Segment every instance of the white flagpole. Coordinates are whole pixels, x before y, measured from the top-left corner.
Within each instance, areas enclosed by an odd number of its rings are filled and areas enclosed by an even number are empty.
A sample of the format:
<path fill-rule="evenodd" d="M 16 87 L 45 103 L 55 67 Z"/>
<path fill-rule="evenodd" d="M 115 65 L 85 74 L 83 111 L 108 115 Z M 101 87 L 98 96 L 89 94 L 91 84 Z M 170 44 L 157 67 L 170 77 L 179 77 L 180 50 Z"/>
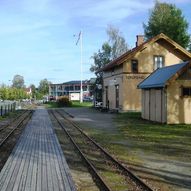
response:
<path fill-rule="evenodd" d="M 80 66 L 81 70 L 81 81 L 80 96 L 80 101 L 82 104 L 83 100 L 83 81 L 82 83 L 83 75 L 83 66 L 82 68 L 83 64 L 82 66 L 83 62 L 83 56 L 82 58 L 83 54 L 82 56 L 83 49 L 82 42 L 82 32 L 81 30 L 80 37 L 80 50 L 81 54 L 80 52 L 81 56 L 81 68 Z"/>

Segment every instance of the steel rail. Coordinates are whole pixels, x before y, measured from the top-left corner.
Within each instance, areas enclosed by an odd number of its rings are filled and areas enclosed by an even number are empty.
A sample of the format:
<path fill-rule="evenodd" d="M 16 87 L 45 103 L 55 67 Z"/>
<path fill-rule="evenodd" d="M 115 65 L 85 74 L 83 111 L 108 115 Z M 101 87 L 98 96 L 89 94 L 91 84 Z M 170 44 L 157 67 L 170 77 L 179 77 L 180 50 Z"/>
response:
<path fill-rule="evenodd" d="M 84 132 L 83 131 L 77 124 L 70 120 L 66 117 L 59 111 L 55 111 L 58 113 L 69 122 L 76 128 L 90 141 L 102 151 L 109 159 L 115 163 L 119 170 L 120 169 L 123 173 L 123 174 L 129 177 L 139 186 L 145 191 L 153 191 L 153 189 L 152 189 L 146 184 L 137 176 L 134 174 L 126 167 L 118 161 L 111 155 L 102 147 L 97 143 L 90 137 Z M 67 115 L 69 113 L 67 113 L 63 110 Z"/>
<path fill-rule="evenodd" d="M 64 127 L 62 123 L 59 120 L 53 111 L 51 111 L 51 113 L 56 120 L 57 122 L 61 127 L 64 131 L 71 141 L 72 143 L 75 147 L 79 153 L 86 163 L 88 167 L 89 171 L 91 171 L 92 172 L 94 177 L 92 177 L 97 179 L 95 181 L 100 188 L 101 185 L 101 191 L 103 188 L 103 191 L 112 191 L 111 188 L 108 187 L 108 185 L 106 185 L 104 181 L 100 175 L 98 173 L 94 167 L 91 163 L 85 156 L 81 150 L 75 142 L 74 140 L 68 132 Z"/>
<path fill-rule="evenodd" d="M 13 123 L 14 123 L 14 121 L 18 120 L 18 118 L 22 117 L 26 111 L 23 112 L 18 116 L 11 120 L 10 123 L 0 126 L 0 133 L 2 131 Z"/>
<path fill-rule="evenodd" d="M 25 116 L 21 119 L 19 121 L 17 125 L 16 123 L 16 126 L 9 132 L 7 136 L 0 141 L 0 147 L 2 147 L 8 139 L 18 127 L 20 127 L 26 119 L 30 116 L 32 116 L 31 113 L 32 115 L 32 111 L 29 111 L 27 115 L 26 112 L 27 113 L 26 111 L 23 115 L 25 115 L 26 114 L 26 116 Z M 15 122 L 14 120 L 13 124 Z M 12 124 L 8 125 L 11 126 L 11 125 Z"/>

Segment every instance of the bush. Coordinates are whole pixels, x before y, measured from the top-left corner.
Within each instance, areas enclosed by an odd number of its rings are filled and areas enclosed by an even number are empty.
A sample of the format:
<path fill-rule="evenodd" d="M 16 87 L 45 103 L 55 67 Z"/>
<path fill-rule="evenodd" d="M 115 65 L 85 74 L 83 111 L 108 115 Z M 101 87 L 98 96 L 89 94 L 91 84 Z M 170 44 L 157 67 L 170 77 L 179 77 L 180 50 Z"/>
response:
<path fill-rule="evenodd" d="M 59 107 L 68 107 L 72 105 L 72 103 L 70 100 L 69 102 L 69 98 L 65 96 L 62 96 L 58 98 L 57 102 Z"/>

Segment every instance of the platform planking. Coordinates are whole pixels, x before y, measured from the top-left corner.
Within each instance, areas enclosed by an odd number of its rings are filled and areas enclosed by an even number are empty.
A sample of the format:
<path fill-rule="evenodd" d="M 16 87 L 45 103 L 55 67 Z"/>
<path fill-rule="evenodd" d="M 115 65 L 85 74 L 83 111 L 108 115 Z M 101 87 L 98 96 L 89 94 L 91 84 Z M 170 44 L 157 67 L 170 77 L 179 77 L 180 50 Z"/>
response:
<path fill-rule="evenodd" d="M 5 165 L 0 173 L 0 190 L 3 191 L 76 191 L 73 181 L 71 177 L 70 171 L 65 159 L 59 143 L 57 138 L 53 130 L 51 121 L 47 112 L 45 109 L 37 109 L 33 115 L 32 119 L 29 122 L 12 152 Z"/>

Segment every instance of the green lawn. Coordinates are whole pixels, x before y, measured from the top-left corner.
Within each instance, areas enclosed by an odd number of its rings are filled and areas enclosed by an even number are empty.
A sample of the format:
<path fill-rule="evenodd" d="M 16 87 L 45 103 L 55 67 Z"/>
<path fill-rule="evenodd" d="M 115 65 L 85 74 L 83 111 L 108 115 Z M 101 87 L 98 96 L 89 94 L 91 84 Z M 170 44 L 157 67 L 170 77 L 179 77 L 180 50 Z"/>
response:
<path fill-rule="evenodd" d="M 93 103 L 91 102 L 85 102 L 81 103 L 78 101 L 73 101 L 72 104 L 71 108 L 72 107 L 92 107 L 93 105 Z"/>
<path fill-rule="evenodd" d="M 141 119 L 141 113 L 124 113 L 118 115 L 115 120 L 118 128 L 123 135 L 127 140 L 131 141 L 132 145 L 135 149 L 140 149 L 145 151 L 143 152 L 155 153 L 174 158 L 180 158 L 184 160 L 191 160 L 191 144 L 190 146 L 191 138 L 191 125 L 170 125 L 155 123 Z"/>
<path fill-rule="evenodd" d="M 152 188 L 168 191 L 175 190 L 175 191 L 185 187 L 191 188 L 191 184 L 183 180 L 185 176 L 187 178 L 191 176 L 189 169 L 190 169 L 191 159 L 191 125 L 169 125 L 156 123 L 141 119 L 141 113 L 123 113 L 115 115 L 113 125 L 109 127 L 97 128 L 98 126 L 80 125 L 83 129 L 101 145 L 120 161 L 127 165 L 132 171 L 140 177 L 147 180 Z M 176 182 L 179 187 L 175 187 L 174 182 Z M 178 178 L 172 177 L 175 173 Z"/>

